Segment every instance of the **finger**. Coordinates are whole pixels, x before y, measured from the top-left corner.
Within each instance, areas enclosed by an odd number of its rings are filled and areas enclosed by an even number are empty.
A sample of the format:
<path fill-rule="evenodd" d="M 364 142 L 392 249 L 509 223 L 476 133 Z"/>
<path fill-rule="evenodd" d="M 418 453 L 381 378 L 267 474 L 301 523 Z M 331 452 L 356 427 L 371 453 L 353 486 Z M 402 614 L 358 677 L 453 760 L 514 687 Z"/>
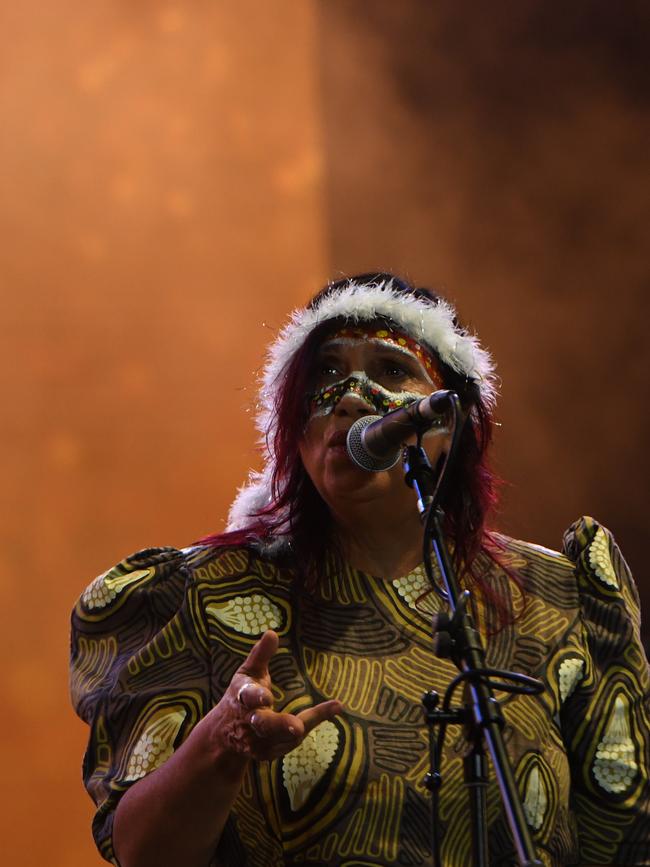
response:
<path fill-rule="evenodd" d="M 239 688 L 237 692 L 237 700 L 242 706 L 248 710 L 252 710 L 264 707 L 272 707 L 273 703 L 273 696 L 270 690 L 253 680 L 247 680 Z"/>
<path fill-rule="evenodd" d="M 249 722 L 256 736 L 272 744 L 298 744 L 305 734 L 304 724 L 300 718 L 291 714 L 274 712 L 268 709 L 257 710 L 252 714 Z"/>
<path fill-rule="evenodd" d="M 268 664 L 270 660 L 277 651 L 279 644 L 279 636 L 272 630 L 267 630 L 251 650 L 248 656 L 239 668 L 239 672 L 255 677 L 263 677 L 267 672 Z"/>
<path fill-rule="evenodd" d="M 338 700 L 330 700 L 307 709 L 299 713 L 296 717 L 302 722 L 304 729 L 305 736 L 324 720 L 332 720 L 334 717 L 343 712 L 343 705 Z"/>

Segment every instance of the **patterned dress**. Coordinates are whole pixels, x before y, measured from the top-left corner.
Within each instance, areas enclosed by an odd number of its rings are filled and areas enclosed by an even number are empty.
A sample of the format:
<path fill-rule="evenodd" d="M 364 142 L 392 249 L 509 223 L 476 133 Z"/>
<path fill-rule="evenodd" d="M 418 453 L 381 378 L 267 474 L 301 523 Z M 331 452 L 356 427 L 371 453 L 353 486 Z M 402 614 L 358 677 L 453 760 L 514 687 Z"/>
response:
<path fill-rule="evenodd" d="M 271 627 L 280 634 L 280 648 L 270 665 L 277 709 L 295 712 L 329 698 L 341 699 L 346 713 L 314 729 L 297 749 L 278 760 L 251 764 L 212 863 L 224 867 L 291 865 L 370 867 L 430 865 L 430 798 L 421 781 L 428 768 L 428 736 L 419 702 L 425 688 L 441 692 L 457 672 L 452 663 L 433 656 L 430 633 L 431 614 L 441 607 L 421 569 L 391 582 L 348 568 L 333 570 L 314 595 L 298 588 L 292 572 L 252 549 L 195 547 L 183 550 L 164 548 L 141 551 L 96 579 L 82 595 L 73 613 L 72 694 L 77 712 L 92 728 L 84 765 L 85 786 L 99 807 L 92 827 L 101 855 L 116 864 L 111 839 L 113 813 L 120 796 L 130 785 L 163 763 L 222 695 L 234 673 L 262 632 Z M 610 533 L 588 517 L 574 524 L 565 536 L 564 554 L 503 537 L 502 563 L 522 577 L 523 595 L 495 561 L 483 554 L 479 564 L 492 588 L 507 599 L 516 616 L 515 624 L 497 631 L 493 610 L 475 601 L 476 623 L 486 638 L 488 665 L 542 678 L 547 690 L 537 697 L 498 693 L 506 720 L 505 739 L 539 857 L 545 865 L 594 864 L 650 865 L 650 676 L 640 641 L 638 596 L 627 567 Z M 443 863 L 452 867 L 471 866 L 471 839 L 462 765 L 467 745 L 460 728 L 449 728 L 443 757 L 440 817 Z M 493 865 L 516 864 L 492 770 L 488 802 L 490 852 Z"/>

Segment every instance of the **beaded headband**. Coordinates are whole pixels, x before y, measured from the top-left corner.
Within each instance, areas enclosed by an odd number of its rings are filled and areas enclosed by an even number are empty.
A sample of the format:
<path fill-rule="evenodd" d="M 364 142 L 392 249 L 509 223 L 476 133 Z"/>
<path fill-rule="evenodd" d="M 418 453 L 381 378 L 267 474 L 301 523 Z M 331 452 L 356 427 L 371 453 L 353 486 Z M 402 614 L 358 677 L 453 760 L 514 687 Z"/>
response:
<path fill-rule="evenodd" d="M 262 376 L 256 424 L 261 435 L 260 443 L 267 454 L 262 472 L 252 472 L 247 482 L 240 489 L 231 507 L 226 530 L 243 529 L 256 523 L 256 513 L 272 503 L 272 481 L 276 458 L 272 452 L 275 430 L 274 417 L 284 372 L 298 350 L 315 328 L 332 319 L 346 319 L 352 326 L 381 318 L 390 320 L 405 334 L 434 352 L 445 364 L 477 385 L 483 402 L 491 409 L 496 401 L 496 380 L 492 358 L 475 337 L 456 325 L 454 308 L 442 299 L 435 303 L 395 289 L 393 280 L 377 279 L 377 281 L 360 283 L 352 280 L 323 297 L 312 306 L 294 310 L 288 322 L 268 349 L 266 365 Z"/>

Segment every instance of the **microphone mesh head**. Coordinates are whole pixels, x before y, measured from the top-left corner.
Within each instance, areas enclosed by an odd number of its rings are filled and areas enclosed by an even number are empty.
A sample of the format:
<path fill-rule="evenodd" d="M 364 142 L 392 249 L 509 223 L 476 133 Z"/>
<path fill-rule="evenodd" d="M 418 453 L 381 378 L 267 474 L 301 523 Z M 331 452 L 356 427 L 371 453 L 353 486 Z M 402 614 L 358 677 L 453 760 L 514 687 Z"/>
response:
<path fill-rule="evenodd" d="M 382 416 L 371 415 L 362 417 L 355 422 L 348 431 L 346 443 L 348 454 L 353 462 L 366 471 L 377 472 L 389 469 L 396 465 L 400 459 L 402 448 L 397 449 L 395 454 L 382 459 L 378 459 L 371 455 L 364 445 L 363 434 L 366 428 L 374 422 L 380 420 Z"/>

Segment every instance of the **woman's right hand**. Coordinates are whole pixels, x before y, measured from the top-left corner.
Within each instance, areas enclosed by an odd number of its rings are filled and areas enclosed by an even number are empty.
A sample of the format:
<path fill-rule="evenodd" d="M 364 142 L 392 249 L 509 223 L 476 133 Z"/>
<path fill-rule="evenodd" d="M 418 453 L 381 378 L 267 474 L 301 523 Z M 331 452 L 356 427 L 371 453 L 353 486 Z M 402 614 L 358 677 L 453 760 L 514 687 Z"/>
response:
<path fill-rule="evenodd" d="M 196 728 L 208 728 L 207 735 L 219 754 L 228 753 L 233 757 L 237 756 L 260 760 L 270 760 L 281 756 L 296 748 L 315 727 L 325 720 L 330 720 L 343 710 L 341 703 L 336 700 L 327 701 L 306 709 L 295 715 L 274 711 L 269 663 L 279 646 L 278 634 L 269 629 L 254 646 L 247 658 L 234 675 L 222 699 L 206 716 Z"/>
<path fill-rule="evenodd" d="M 191 867 L 202 867 L 210 860 L 238 794 L 249 761 L 274 759 L 294 749 L 321 722 L 332 718 L 343 709 L 339 701 L 327 701 L 294 715 L 274 711 L 268 663 L 278 649 L 279 639 L 275 632 L 267 631 L 252 649 L 248 657 L 236 672 L 222 699 L 195 727 L 185 741 L 164 764 L 137 782 L 125 792 L 117 807 L 113 835 L 115 851 L 123 867 L 164 867 L 181 864 Z"/>

